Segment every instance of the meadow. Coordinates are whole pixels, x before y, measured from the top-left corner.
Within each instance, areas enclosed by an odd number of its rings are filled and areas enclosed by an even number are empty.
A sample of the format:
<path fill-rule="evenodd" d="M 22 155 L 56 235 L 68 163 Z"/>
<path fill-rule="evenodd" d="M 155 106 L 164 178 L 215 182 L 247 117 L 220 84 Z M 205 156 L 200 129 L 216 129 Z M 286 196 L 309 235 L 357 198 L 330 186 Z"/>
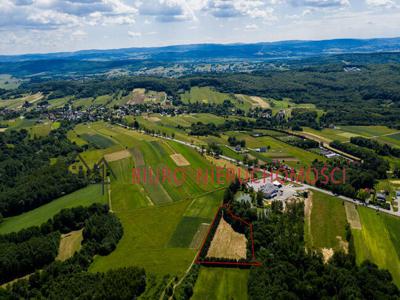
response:
<path fill-rule="evenodd" d="M 345 209 L 343 203 L 343 201 L 335 197 L 313 190 L 312 193 L 312 206 L 309 224 L 307 219 L 305 225 L 305 237 L 306 245 L 311 248 L 330 248 L 338 250 L 343 248 L 340 241 L 345 241 L 345 228 L 347 223 Z"/>
<path fill-rule="evenodd" d="M 189 171 L 191 169 L 212 167 L 211 163 L 193 149 L 175 142 L 162 140 L 133 131 L 99 122 L 91 125 L 88 131 L 92 131 L 111 139 L 122 149 L 128 149 L 132 156 L 108 163 L 112 170 L 110 190 L 112 211 L 120 218 L 124 228 L 124 234 L 116 249 L 110 255 L 96 258 L 90 269 L 92 271 L 103 271 L 113 268 L 133 265 L 142 266 L 149 272 L 155 274 L 160 278 L 167 274 L 182 275 L 195 257 L 196 250 L 188 248 L 200 224 L 210 222 L 222 200 L 222 188 L 213 183 L 199 185 L 194 174 Z M 132 184 L 132 168 L 144 166 L 155 169 L 165 167 L 173 170 L 177 167 L 170 155 L 178 152 L 190 163 L 190 167 L 183 167 L 187 172 L 186 180 L 179 185 L 169 181 L 153 184 L 141 182 Z M 86 127 L 81 127 L 74 130 L 82 134 Z M 108 152 L 109 148 L 103 150 Z"/>
<path fill-rule="evenodd" d="M 397 286 L 400 286 L 400 222 L 398 218 L 384 214 L 375 212 L 376 211 L 363 207 L 359 207 L 358 210 L 362 225 L 362 230 L 352 229 L 352 232 L 354 239 L 356 254 L 356 260 L 358 264 L 367 259 L 378 265 L 380 267 L 389 270 L 392 275 Z"/>
<path fill-rule="evenodd" d="M 311 138 L 316 138 L 321 141 L 328 143 L 334 140 L 337 140 L 343 142 L 349 142 L 351 137 L 360 136 L 368 138 L 373 138 L 378 140 L 378 141 L 390 143 L 396 145 L 396 144 L 400 146 L 400 143 L 397 142 L 395 138 L 399 132 L 399 131 L 383 126 L 341 126 L 335 129 L 331 128 L 325 128 L 321 130 L 316 130 L 311 128 L 305 127 L 304 132 L 305 134 L 309 134 Z"/>
<path fill-rule="evenodd" d="M 0 234 L 3 234 L 23 229 L 32 226 L 38 226 L 45 222 L 56 214 L 61 210 L 65 208 L 69 208 L 79 206 L 89 206 L 93 203 L 107 203 L 107 194 L 102 195 L 101 185 L 89 185 L 89 186 L 59 198 L 28 212 L 24 213 L 20 215 L 7 218 L 0 224 Z"/>
<path fill-rule="evenodd" d="M 194 288 L 194 293 L 191 299 L 195 300 L 218 299 L 248 299 L 247 288 L 247 284 L 249 271 L 247 270 L 230 268 L 213 268 L 201 267 L 197 281 Z"/>

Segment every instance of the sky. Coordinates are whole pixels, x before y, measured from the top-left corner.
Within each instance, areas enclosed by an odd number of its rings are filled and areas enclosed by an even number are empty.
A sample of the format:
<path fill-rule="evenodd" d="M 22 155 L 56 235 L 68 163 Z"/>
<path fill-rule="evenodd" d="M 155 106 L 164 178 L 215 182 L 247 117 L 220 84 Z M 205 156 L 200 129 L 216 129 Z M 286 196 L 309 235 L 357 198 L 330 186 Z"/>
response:
<path fill-rule="evenodd" d="M 400 37 L 400 0 L 0 0 L 0 54 L 42 53 L 72 51 L 87 49 L 108 49 L 202 43 L 241 43 L 264 42 L 283 40 L 313 40 L 342 38 Z"/>

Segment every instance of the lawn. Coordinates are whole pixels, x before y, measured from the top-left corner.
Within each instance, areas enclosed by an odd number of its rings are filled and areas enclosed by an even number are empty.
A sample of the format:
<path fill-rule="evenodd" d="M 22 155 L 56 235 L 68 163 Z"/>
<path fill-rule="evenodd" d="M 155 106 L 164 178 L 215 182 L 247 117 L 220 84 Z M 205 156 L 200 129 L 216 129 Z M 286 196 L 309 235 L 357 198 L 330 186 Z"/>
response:
<path fill-rule="evenodd" d="M 101 189 L 101 185 L 91 185 L 72 193 L 64 196 L 28 212 L 24 213 L 20 215 L 4 219 L 4 221 L 0 226 L 0 234 L 3 234 L 23 229 L 32 226 L 38 226 L 45 222 L 64 208 L 69 208 L 79 206 L 88 206 L 94 203 L 107 203 L 107 195 L 102 195 Z"/>
<path fill-rule="evenodd" d="M 308 247 L 319 248 L 326 248 L 341 249 L 339 237 L 345 242 L 345 227 L 347 222 L 345 210 L 343 203 L 343 201 L 335 197 L 313 190 L 311 217 L 310 218 L 310 230 L 311 236 L 305 238 Z M 307 234 L 307 226 L 305 231 Z"/>
<path fill-rule="evenodd" d="M 368 259 L 376 264 L 381 268 L 388 269 L 391 273 L 397 286 L 400 286 L 400 255 L 400 219 L 382 213 L 378 213 L 373 210 L 363 207 L 359 207 L 358 210 L 362 225 L 362 230 L 352 230 L 354 238 L 356 254 L 356 259 L 358 264 L 367 259 Z"/>
<path fill-rule="evenodd" d="M 247 284 L 249 272 L 248 270 L 229 268 L 211 268 L 201 267 L 199 275 L 194 288 L 194 293 L 191 299 L 196 300 L 219 299 L 239 299 L 243 300 L 248 299 Z"/>

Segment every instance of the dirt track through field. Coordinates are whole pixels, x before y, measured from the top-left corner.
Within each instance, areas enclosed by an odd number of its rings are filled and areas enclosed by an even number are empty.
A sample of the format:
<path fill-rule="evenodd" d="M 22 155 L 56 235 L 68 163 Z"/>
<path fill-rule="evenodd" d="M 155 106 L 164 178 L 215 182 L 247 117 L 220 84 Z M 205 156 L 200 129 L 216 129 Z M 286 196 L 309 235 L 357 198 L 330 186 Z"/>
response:
<path fill-rule="evenodd" d="M 222 217 L 215 233 L 210 246 L 207 253 L 207 257 L 211 257 L 231 259 L 246 259 L 247 251 L 246 247 L 247 245 L 247 240 L 245 235 L 234 231 L 230 224 L 228 224 Z"/>
<path fill-rule="evenodd" d="M 311 220 L 312 202 L 312 192 L 310 191 L 307 198 L 305 199 L 304 203 L 304 207 L 305 221 L 307 222 L 308 226 L 307 225 L 308 231 L 307 233 L 310 239 L 310 243 L 312 246 L 313 242 L 312 240 L 311 225 Z"/>
<path fill-rule="evenodd" d="M 362 228 L 362 227 L 359 215 L 357 210 L 354 204 L 346 202 L 345 203 L 345 208 L 347 220 L 350 225 L 352 229 L 357 229 L 361 230 Z"/>

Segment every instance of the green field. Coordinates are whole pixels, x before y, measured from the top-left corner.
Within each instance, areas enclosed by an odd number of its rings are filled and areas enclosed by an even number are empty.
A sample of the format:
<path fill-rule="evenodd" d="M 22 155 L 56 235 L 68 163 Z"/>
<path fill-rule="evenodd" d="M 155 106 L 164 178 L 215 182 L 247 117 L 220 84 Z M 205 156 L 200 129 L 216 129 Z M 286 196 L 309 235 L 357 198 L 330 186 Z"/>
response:
<path fill-rule="evenodd" d="M 239 140 L 245 139 L 246 143 L 246 147 L 251 149 L 270 146 L 270 148 L 267 152 L 263 153 L 258 153 L 254 151 L 251 151 L 251 154 L 261 160 L 271 161 L 272 160 L 278 160 L 283 162 L 287 164 L 292 167 L 298 167 L 302 166 L 306 167 L 310 166 L 315 159 L 318 159 L 319 161 L 323 161 L 326 159 L 324 157 L 315 153 L 298 148 L 278 140 L 270 136 L 253 137 L 247 133 L 227 132 L 226 135 L 235 136 Z"/>
<path fill-rule="evenodd" d="M 333 129 L 329 128 L 325 128 L 321 130 L 316 130 L 311 128 L 305 127 L 303 132 L 319 137 L 322 141 L 330 143 L 330 141 L 337 140 L 343 142 L 349 141 L 351 137 L 362 136 L 368 138 L 374 138 L 382 142 L 390 143 L 400 145 L 400 143 L 397 144 L 396 139 L 391 137 L 396 137 L 397 131 L 384 126 L 343 126 Z"/>
<path fill-rule="evenodd" d="M 64 208 L 69 208 L 79 206 L 88 206 L 93 203 L 107 203 L 107 195 L 102 195 L 101 185 L 91 185 L 87 187 L 57 199 L 40 207 L 20 215 L 4 219 L 4 222 L 0 226 L 0 234 L 2 234 L 20 230 L 32 226 L 38 226 L 45 222 Z"/>
<path fill-rule="evenodd" d="M 354 238 L 357 264 L 367 259 L 368 259 L 382 268 L 388 269 L 391 273 L 397 286 L 400 286 L 400 219 L 381 213 L 377 213 L 373 210 L 363 207 L 359 207 L 358 210 L 362 225 L 362 230 L 352 230 Z"/>
<path fill-rule="evenodd" d="M 80 135 L 80 139 L 81 138 L 87 142 L 91 144 L 96 148 L 100 149 L 104 149 L 113 146 L 115 143 L 111 140 L 101 135 L 97 134 L 84 134 Z"/>
<path fill-rule="evenodd" d="M 189 248 L 193 238 L 198 229 L 200 224 L 209 222 L 209 218 L 190 217 L 184 216 L 179 223 L 176 228 L 168 244 L 170 247 L 174 247 Z"/>
<path fill-rule="evenodd" d="M 343 201 L 335 197 L 313 190 L 311 217 L 310 218 L 310 225 L 305 221 L 305 240 L 308 247 L 313 248 L 324 248 L 341 249 L 340 240 L 345 241 L 346 214 Z"/>
<path fill-rule="evenodd" d="M 190 91 L 185 93 L 181 95 L 182 102 L 187 103 L 197 103 L 195 102 L 203 103 L 218 104 L 222 104 L 226 100 L 228 100 L 237 107 L 242 109 L 247 110 L 252 107 L 252 103 L 249 101 L 244 100 L 246 99 L 236 97 L 235 95 L 223 93 L 217 91 L 209 87 L 192 87 Z"/>
<path fill-rule="evenodd" d="M 194 293 L 191 299 L 196 300 L 221 299 L 238 299 L 243 300 L 248 299 L 247 286 L 249 271 L 240 269 L 212 268 L 201 267 L 199 275 L 194 288 Z"/>
<path fill-rule="evenodd" d="M 91 271 L 103 271 L 107 269 L 133 265 L 142 266 L 149 272 L 162 276 L 167 274 L 182 275 L 193 260 L 195 255 L 195 250 L 188 248 L 199 224 L 210 220 L 216 212 L 221 200 L 222 193 L 208 193 L 218 188 L 213 182 L 203 186 L 198 185 L 194 174 L 189 172 L 190 168 L 206 168 L 212 166 L 209 162 L 192 148 L 171 141 L 167 141 L 141 134 L 137 132 L 99 122 L 91 124 L 90 128 L 83 126 L 74 129 L 82 135 L 85 130 L 111 138 L 117 145 L 123 149 L 127 148 L 133 156 L 109 163 L 115 177 L 111 175 L 111 205 L 112 209 L 120 219 L 124 228 L 124 234 L 115 251 L 105 257 L 97 257 L 91 267 Z M 173 171 L 177 166 L 170 156 L 174 153 L 178 153 L 184 156 L 190 163 L 190 167 L 184 167 L 188 172 L 184 183 L 178 184 L 166 181 L 155 184 L 138 183 L 132 184 L 132 168 L 137 165 L 151 167 L 155 170 L 164 166 Z M 197 201 L 201 204 L 201 208 L 197 206 Z"/>

